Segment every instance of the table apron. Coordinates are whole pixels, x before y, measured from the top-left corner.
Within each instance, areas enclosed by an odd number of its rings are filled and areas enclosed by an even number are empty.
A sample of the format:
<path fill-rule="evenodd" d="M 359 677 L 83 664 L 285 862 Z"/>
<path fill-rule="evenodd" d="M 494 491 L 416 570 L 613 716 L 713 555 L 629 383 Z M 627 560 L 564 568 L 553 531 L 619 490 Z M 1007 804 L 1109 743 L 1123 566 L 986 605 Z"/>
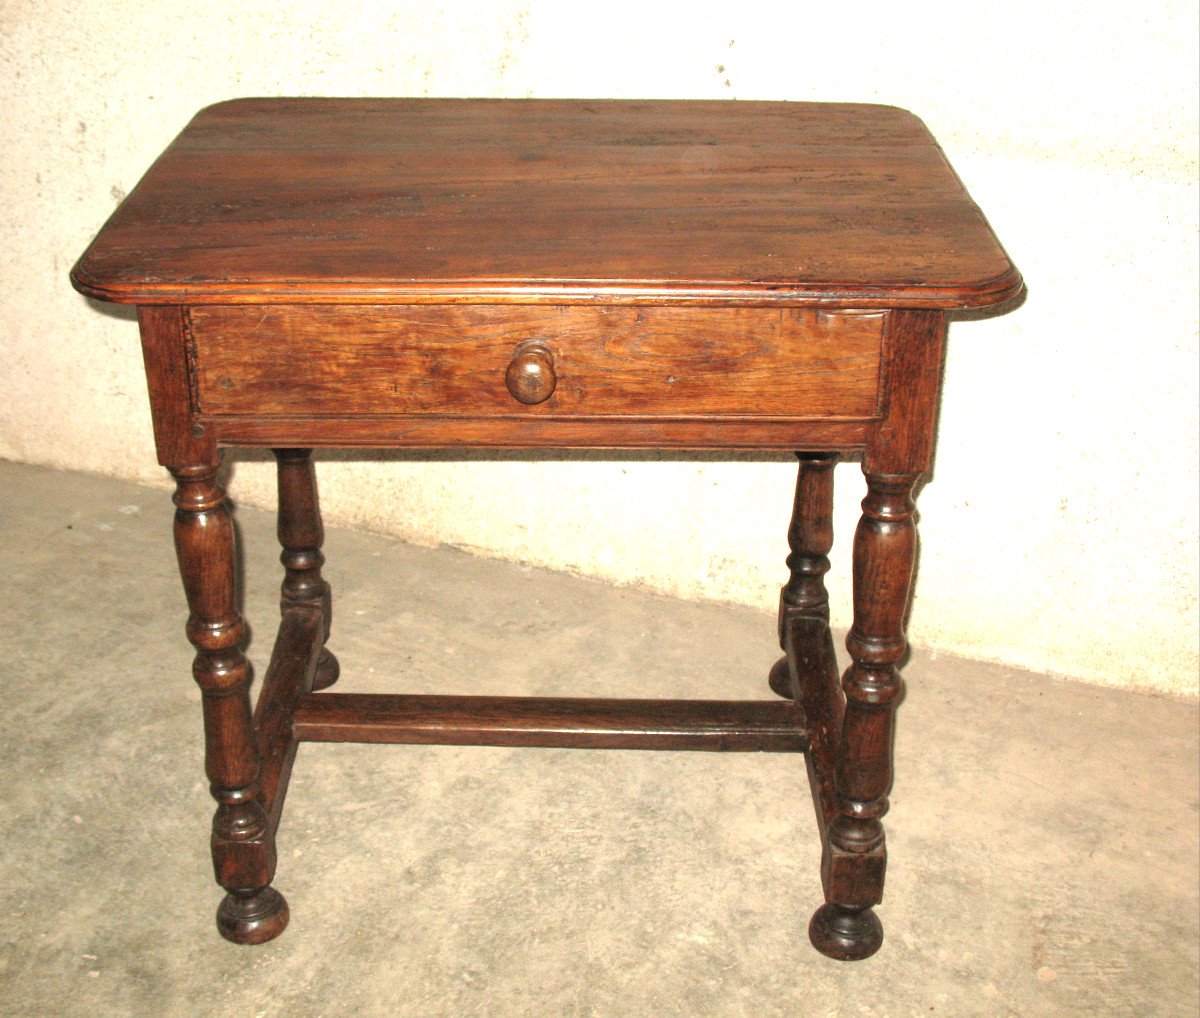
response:
<path fill-rule="evenodd" d="M 945 321 L 942 313 L 871 309 L 832 313 L 820 309 L 570 308 L 354 307 L 281 305 L 264 307 L 143 307 L 140 316 L 160 460 L 166 465 L 209 462 L 219 446 L 434 449 L 592 449 L 816 451 L 862 452 L 882 472 L 924 471 L 931 455 Z M 526 406 L 506 383 L 506 369 L 529 343 L 543 344 L 558 379 L 548 396 Z"/>

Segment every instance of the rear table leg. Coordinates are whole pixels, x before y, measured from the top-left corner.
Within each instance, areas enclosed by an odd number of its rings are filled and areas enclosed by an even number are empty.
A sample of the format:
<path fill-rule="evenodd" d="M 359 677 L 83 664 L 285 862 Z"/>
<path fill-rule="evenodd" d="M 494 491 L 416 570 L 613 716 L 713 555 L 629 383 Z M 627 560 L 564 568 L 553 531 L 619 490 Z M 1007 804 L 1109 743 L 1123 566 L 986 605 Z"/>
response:
<path fill-rule="evenodd" d="M 285 568 L 281 605 L 282 610 L 298 606 L 311 606 L 320 610 L 324 618 L 326 640 L 331 626 L 332 610 L 330 585 L 321 577 L 323 529 L 319 506 L 315 472 L 310 449 L 275 449 L 278 477 L 278 538 L 282 547 L 281 560 Z M 340 671 L 338 661 L 327 648 L 322 648 L 312 688 L 318 690 L 330 687 L 337 681 Z"/>
<path fill-rule="evenodd" d="M 840 458 L 838 453 L 798 452 L 799 466 L 793 513 L 788 533 L 790 553 L 786 561 L 791 576 L 781 591 L 778 618 L 780 646 L 784 647 L 784 636 L 787 618 L 796 614 L 817 615 L 827 620 L 829 616 L 828 594 L 823 580 L 830 567 L 828 556 L 833 544 L 832 513 L 834 467 Z M 782 697 L 793 699 L 786 656 L 770 669 L 769 683 L 772 690 Z"/>

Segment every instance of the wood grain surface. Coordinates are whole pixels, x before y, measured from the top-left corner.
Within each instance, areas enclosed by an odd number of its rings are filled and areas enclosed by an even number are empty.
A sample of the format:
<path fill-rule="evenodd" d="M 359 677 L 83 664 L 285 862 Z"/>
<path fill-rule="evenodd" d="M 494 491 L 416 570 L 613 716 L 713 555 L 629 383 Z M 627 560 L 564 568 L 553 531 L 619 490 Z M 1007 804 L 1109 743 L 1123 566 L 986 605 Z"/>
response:
<path fill-rule="evenodd" d="M 724 415 L 791 418 L 868 419 L 878 416 L 883 314 L 828 313 L 817 309 L 486 306 L 258 306 L 197 307 L 189 313 L 198 371 L 199 411 L 211 415 L 463 414 L 478 417 L 512 416 L 561 417 L 636 415 L 709 418 Z M 550 355 L 557 384 L 545 400 L 528 406 L 514 398 L 506 385 L 506 370 L 522 345 L 537 341 Z"/>
<path fill-rule="evenodd" d="M 804 716 L 799 705 L 781 700 L 761 701 L 614 699 L 390 694 L 316 693 L 299 698 L 293 730 L 299 741 L 665 750 L 804 752 L 808 745 Z"/>
<path fill-rule="evenodd" d="M 1024 283 L 922 123 L 903 109 L 855 104 L 491 100 L 250 99 L 203 109 L 113 215 L 71 273 L 76 288 L 93 297 L 138 305 L 158 457 L 177 478 L 176 542 L 204 711 L 207 771 L 217 808 L 211 840 L 216 876 L 227 892 L 217 914 L 220 933 L 239 944 L 263 943 L 284 930 L 289 906 L 274 888 L 275 833 L 298 740 L 806 752 L 823 846 L 824 903 L 809 924 L 810 941 L 829 958 L 862 959 L 879 950 L 884 932 L 872 907 L 882 897 L 894 727 L 916 546 L 914 489 L 932 463 L 947 322 L 953 309 L 1014 306 Z M 315 693 L 338 679 L 338 661 L 323 647 L 332 613 L 311 451 L 312 447 L 802 450 L 779 623 L 785 654 L 769 678 L 782 700 L 737 702 Z M 236 535 L 216 471 L 222 445 L 272 446 L 278 459 L 284 620 L 253 716 L 235 587 Z M 853 547 L 854 623 L 846 641 L 852 662 L 840 683 L 827 620 L 833 465 L 839 452 L 862 452 L 868 490 Z"/>
<path fill-rule="evenodd" d="M 707 101 L 343 99 L 244 99 L 201 110 L 126 199 L 76 266 L 72 280 L 82 292 L 101 299 L 138 304 L 325 302 L 707 302 L 953 308 L 991 305 L 1021 292 L 1022 280 L 920 119 L 901 109 L 876 105 Z"/>

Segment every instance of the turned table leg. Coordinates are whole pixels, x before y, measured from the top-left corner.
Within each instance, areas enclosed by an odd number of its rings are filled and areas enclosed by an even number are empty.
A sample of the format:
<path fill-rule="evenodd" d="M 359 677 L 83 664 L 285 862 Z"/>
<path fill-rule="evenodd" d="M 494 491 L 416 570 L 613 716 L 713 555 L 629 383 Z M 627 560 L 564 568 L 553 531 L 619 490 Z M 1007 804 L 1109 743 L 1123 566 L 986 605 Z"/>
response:
<path fill-rule="evenodd" d="M 916 545 L 913 488 L 919 475 L 867 474 L 868 492 L 854 540 L 854 620 L 846 642 L 852 661 L 842 680 L 846 703 L 835 772 L 837 812 L 829 826 L 822 864 L 826 903 L 814 915 L 809 928 L 811 942 L 825 955 L 846 960 L 865 958 L 877 951 L 882 942 L 882 928 L 871 907 L 881 901 L 886 863 L 886 849 L 881 819 L 887 811 L 891 782 L 895 706 L 904 688 L 896 665 L 907 649 L 903 626 L 909 600 Z"/>
<path fill-rule="evenodd" d="M 321 577 L 323 529 L 318 500 L 316 476 L 310 449 L 275 449 L 278 478 L 278 538 L 282 547 L 281 560 L 286 570 L 281 592 L 281 611 L 296 606 L 315 606 L 323 613 L 326 640 L 332 623 L 331 586 Z M 312 688 L 316 691 L 330 687 L 338 680 L 340 669 L 337 659 L 327 648 L 322 648 Z"/>
<path fill-rule="evenodd" d="M 840 457 L 837 453 L 797 452 L 799 466 L 793 512 L 788 532 L 789 554 L 786 561 L 790 577 L 781 591 L 778 615 L 779 644 L 784 647 L 784 634 L 788 618 L 801 613 L 819 615 L 827 620 L 829 616 L 829 601 L 823 578 L 830 568 L 829 554 L 833 543 L 832 517 L 834 468 Z M 769 683 L 772 690 L 782 697 L 793 698 L 786 655 L 770 669 Z"/>
<path fill-rule="evenodd" d="M 217 463 L 170 468 L 177 482 L 174 533 L 179 566 L 190 611 L 186 634 L 197 651 L 192 672 L 202 691 L 206 750 L 206 770 L 217 806 L 213 821 L 211 845 L 217 882 L 228 891 L 217 912 L 218 931 L 227 939 L 242 944 L 259 944 L 280 935 L 288 922 L 288 907 L 282 895 L 270 886 L 276 863 L 274 835 L 258 797 L 260 764 L 252 723 L 248 664 L 240 649 L 244 626 L 235 604 L 235 540 L 231 516 L 216 477 Z"/>

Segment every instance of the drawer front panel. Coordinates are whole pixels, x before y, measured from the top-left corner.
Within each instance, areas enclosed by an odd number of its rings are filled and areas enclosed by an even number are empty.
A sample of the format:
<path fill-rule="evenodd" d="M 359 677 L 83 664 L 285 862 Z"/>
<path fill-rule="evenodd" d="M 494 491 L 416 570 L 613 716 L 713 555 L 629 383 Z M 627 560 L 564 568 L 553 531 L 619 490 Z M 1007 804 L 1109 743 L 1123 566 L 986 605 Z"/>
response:
<path fill-rule="evenodd" d="M 864 420 L 879 417 L 881 351 L 884 315 L 796 309 L 542 306 L 307 306 L 207 306 L 190 309 L 190 328 L 198 409 L 203 415 L 274 416 L 445 415 L 475 417 L 751 417 Z M 528 406 L 511 395 L 504 376 L 515 355 L 534 343 L 550 354 L 555 387 L 545 400 Z"/>

